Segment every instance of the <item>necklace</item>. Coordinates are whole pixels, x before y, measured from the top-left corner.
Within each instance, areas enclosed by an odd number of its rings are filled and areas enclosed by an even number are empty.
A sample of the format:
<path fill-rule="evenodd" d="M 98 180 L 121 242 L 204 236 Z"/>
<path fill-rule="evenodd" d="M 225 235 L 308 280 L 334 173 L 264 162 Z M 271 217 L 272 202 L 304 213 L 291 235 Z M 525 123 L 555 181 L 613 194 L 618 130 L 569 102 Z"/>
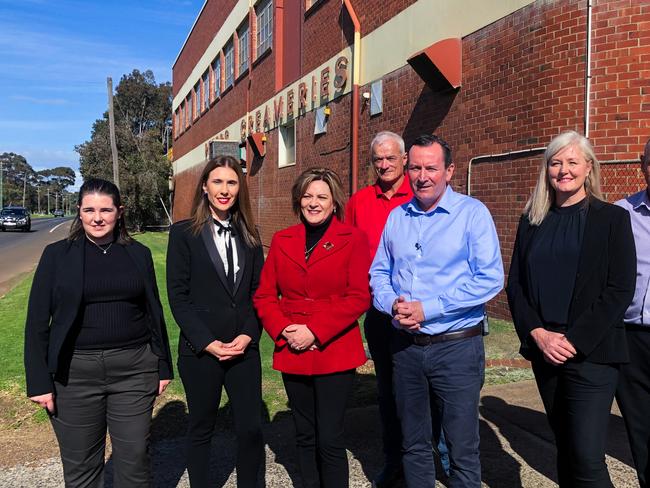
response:
<path fill-rule="evenodd" d="M 318 240 L 313 246 L 305 251 L 305 259 L 308 260 L 311 254 L 318 244 L 319 242 Z"/>
<path fill-rule="evenodd" d="M 100 250 L 101 250 L 104 255 L 106 255 L 108 251 L 112 246 L 114 243 L 114 241 L 109 243 L 106 247 L 101 247 L 103 246 L 98 244 L 88 237 L 87 236 L 88 241 L 89 241 L 93 244 Z"/>

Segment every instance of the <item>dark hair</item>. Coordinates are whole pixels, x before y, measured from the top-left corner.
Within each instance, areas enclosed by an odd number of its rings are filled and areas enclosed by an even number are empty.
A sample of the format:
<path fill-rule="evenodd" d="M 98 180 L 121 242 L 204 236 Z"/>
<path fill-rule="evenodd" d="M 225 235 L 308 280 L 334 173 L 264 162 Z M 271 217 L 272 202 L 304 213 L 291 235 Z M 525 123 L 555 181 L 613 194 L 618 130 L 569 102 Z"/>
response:
<path fill-rule="evenodd" d="M 120 192 L 117 186 L 113 183 L 103 179 L 91 178 L 83 182 L 78 194 L 76 217 L 71 224 L 68 240 L 73 241 L 83 237 L 85 233 L 80 217 L 80 209 L 84 196 L 91 194 L 99 194 L 111 197 L 114 206 L 118 209 L 122 206 Z M 121 213 L 113 230 L 113 236 L 115 243 L 123 245 L 130 244 L 134 241 L 130 236 L 127 230 L 125 221 L 124 212 Z"/>
<path fill-rule="evenodd" d="M 304 171 L 298 177 L 294 183 L 291 191 L 292 199 L 292 209 L 295 215 L 302 219 L 301 204 L 301 200 L 309 185 L 315 181 L 324 181 L 328 186 L 332 194 L 333 202 L 335 207 L 334 214 L 339 220 L 343 220 L 345 205 L 345 194 L 338 174 L 331 169 L 319 167 L 320 168 L 311 168 Z"/>
<path fill-rule="evenodd" d="M 230 168 L 237 174 L 239 189 L 235 202 L 230 210 L 233 225 L 237 228 L 248 247 L 253 247 L 261 245 L 261 240 L 254 219 L 249 197 L 249 193 L 245 177 L 238 160 L 230 156 L 216 156 L 207 162 L 202 172 L 196 187 L 191 209 L 191 229 L 194 234 L 198 235 L 206 223 L 211 222 L 212 216 L 208 199 L 203 187 L 207 183 L 210 173 L 215 169 L 221 167 Z"/>
<path fill-rule="evenodd" d="M 443 151 L 444 157 L 445 168 L 449 167 L 452 162 L 452 152 L 450 147 L 447 142 L 440 137 L 436 135 L 432 134 L 427 134 L 419 136 L 415 139 L 411 146 L 412 147 L 416 146 L 421 147 L 429 147 L 435 144 L 440 145 Z"/>

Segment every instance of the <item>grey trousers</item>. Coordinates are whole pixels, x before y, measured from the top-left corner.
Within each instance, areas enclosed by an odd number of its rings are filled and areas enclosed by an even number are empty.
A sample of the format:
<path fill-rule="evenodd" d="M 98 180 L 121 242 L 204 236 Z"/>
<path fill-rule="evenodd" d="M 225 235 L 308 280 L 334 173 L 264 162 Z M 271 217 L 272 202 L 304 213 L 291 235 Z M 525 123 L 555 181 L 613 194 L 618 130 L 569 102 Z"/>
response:
<path fill-rule="evenodd" d="M 148 451 L 153 404 L 157 394 L 159 378 L 157 356 L 151 351 L 149 343 L 136 348 L 83 351 L 75 350 L 71 363 L 68 380 L 63 383 L 55 381 L 55 414 L 50 418 L 59 443 L 66 488 L 103 487 L 106 431 L 111 435 L 115 487 L 151 487 L 150 459 Z"/>

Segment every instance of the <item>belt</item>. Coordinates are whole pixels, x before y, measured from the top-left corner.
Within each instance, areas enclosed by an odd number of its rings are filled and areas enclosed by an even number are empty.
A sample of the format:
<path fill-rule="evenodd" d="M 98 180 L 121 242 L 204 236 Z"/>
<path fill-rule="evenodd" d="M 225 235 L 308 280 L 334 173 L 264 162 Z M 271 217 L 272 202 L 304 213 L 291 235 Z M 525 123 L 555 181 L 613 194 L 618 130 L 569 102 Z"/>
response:
<path fill-rule="evenodd" d="M 410 342 L 415 345 L 424 346 L 442 342 L 463 339 L 481 335 L 482 331 L 482 324 L 480 323 L 474 326 L 451 332 L 432 335 L 426 334 L 411 334 L 400 330 L 402 336 L 406 338 Z"/>

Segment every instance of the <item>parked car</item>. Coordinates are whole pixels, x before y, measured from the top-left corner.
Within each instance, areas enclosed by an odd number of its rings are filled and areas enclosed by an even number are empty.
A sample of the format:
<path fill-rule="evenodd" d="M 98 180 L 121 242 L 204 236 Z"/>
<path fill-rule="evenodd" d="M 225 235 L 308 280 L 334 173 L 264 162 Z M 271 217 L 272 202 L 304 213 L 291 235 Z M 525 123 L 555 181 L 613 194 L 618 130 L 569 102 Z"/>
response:
<path fill-rule="evenodd" d="M 28 232 L 31 230 L 31 219 L 29 211 L 22 207 L 6 207 L 0 211 L 0 231 L 4 231 L 8 229 L 19 229 Z"/>
<path fill-rule="evenodd" d="M 58 209 L 53 212 L 54 217 L 64 217 L 64 211 L 60 209 Z"/>

